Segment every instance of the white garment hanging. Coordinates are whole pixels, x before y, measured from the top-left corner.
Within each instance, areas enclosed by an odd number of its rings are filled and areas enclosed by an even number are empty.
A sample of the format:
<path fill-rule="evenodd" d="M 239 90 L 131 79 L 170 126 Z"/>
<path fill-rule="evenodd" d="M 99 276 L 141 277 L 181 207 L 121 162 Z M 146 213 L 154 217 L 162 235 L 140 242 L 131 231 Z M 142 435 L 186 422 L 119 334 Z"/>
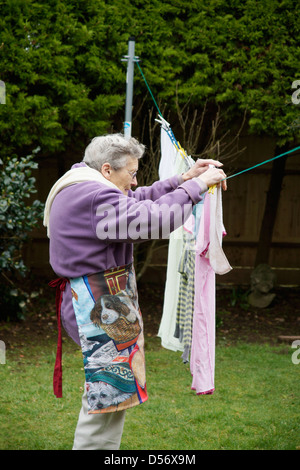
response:
<path fill-rule="evenodd" d="M 161 157 L 159 165 L 159 169 L 158 171 L 160 180 L 164 180 L 176 174 L 176 162 L 178 157 L 178 153 L 175 147 L 172 143 L 166 129 L 163 126 L 161 129 Z"/>
<path fill-rule="evenodd" d="M 176 351 L 183 351 L 183 346 L 179 339 L 174 337 L 174 333 L 176 325 L 176 317 L 178 298 L 180 279 L 181 274 L 177 271 L 183 247 L 183 227 L 179 227 L 178 229 L 171 233 L 169 240 L 168 255 L 168 259 L 164 297 L 163 312 L 158 334 L 161 339 L 161 343 L 164 348 Z M 187 171 L 187 163 L 176 149 L 163 125 L 161 131 L 161 159 L 159 169 L 160 180 L 168 178 L 176 174 L 180 174 Z M 191 162 L 193 160 L 189 157 Z"/>
<path fill-rule="evenodd" d="M 223 275 L 227 273 L 232 270 L 232 268 L 229 263 L 222 248 L 222 242 L 223 238 L 226 233 L 223 223 L 222 196 L 222 189 L 217 187 L 214 192 L 209 199 L 210 201 L 210 205 L 209 209 L 210 213 L 209 236 L 209 245 L 208 250 L 206 254 L 206 258 L 208 258 L 211 266 L 216 274 Z"/>
<path fill-rule="evenodd" d="M 161 344 L 164 348 L 175 351 L 183 351 L 184 348 L 179 339 L 174 337 L 174 333 L 176 325 L 176 319 L 178 298 L 180 279 L 180 274 L 178 271 L 178 267 L 182 251 L 183 243 L 182 226 L 170 235 L 168 254 L 168 261 L 164 297 L 163 311 L 160 325 L 158 335 L 161 339 Z"/>

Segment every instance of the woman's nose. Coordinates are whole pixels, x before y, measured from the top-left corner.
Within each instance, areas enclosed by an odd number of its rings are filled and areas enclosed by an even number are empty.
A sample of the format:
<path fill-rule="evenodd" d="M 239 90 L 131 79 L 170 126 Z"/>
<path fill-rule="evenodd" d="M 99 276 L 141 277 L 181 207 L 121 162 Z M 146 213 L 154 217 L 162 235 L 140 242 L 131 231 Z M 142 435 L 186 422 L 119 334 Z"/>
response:
<path fill-rule="evenodd" d="M 131 182 L 131 186 L 137 186 L 138 182 L 137 181 L 137 176 L 134 176 L 134 177 Z"/>

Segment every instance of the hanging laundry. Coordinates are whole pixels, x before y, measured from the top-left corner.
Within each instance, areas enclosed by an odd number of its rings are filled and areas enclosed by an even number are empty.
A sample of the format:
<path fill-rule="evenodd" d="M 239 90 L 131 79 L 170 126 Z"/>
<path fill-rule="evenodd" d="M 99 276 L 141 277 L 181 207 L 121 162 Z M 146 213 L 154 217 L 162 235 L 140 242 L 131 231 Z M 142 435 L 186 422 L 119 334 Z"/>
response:
<path fill-rule="evenodd" d="M 163 347 L 171 350 L 183 352 L 182 358 L 185 363 L 190 359 L 190 368 L 193 379 L 191 388 L 198 394 L 208 394 L 214 392 L 215 347 L 215 273 L 224 274 L 232 269 L 227 260 L 222 248 L 222 239 L 225 234 L 223 223 L 222 202 L 221 188 L 214 186 L 207 193 L 203 201 L 195 206 L 191 215 L 184 225 L 171 234 L 169 241 L 168 260 L 163 313 L 158 333 Z M 187 156 L 175 139 L 168 124 L 164 119 L 160 117 L 161 129 L 161 159 L 159 169 L 160 179 L 168 178 L 175 173 L 184 173 L 190 166 L 192 159 Z"/>
<path fill-rule="evenodd" d="M 178 271 L 178 265 L 179 263 L 183 245 L 182 235 L 182 227 L 181 227 L 171 234 L 169 239 L 168 256 L 168 262 L 167 267 L 163 309 L 162 316 L 157 336 L 161 338 L 161 344 L 164 348 L 175 351 L 183 351 L 183 346 L 179 339 L 174 337 L 174 333 L 176 325 L 176 317 L 178 298 L 180 279 L 180 274 Z"/>
<path fill-rule="evenodd" d="M 191 362 L 190 366 L 193 377 L 192 388 L 199 394 L 213 393 L 214 389 L 215 337 L 215 274 L 225 274 L 232 269 L 222 249 L 222 239 L 225 234 L 222 218 L 221 188 L 214 186 L 209 189 L 205 201 L 205 212 L 199 221 L 194 213 L 194 226 L 198 232 L 195 243 L 194 282 L 195 289 L 193 319 Z M 179 310 L 183 304 L 182 292 L 179 297 L 180 282 L 185 282 L 179 277 L 183 274 L 188 280 L 192 279 L 191 271 L 194 263 L 188 258 L 183 241 L 182 226 L 170 235 L 164 306 L 162 319 L 158 334 L 161 338 L 163 347 L 174 350 L 183 350 L 183 346 L 179 339 L 185 336 L 181 335 L 182 321 L 179 315 L 177 324 L 173 313 L 177 311 L 177 301 Z M 168 123 L 164 120 L 141 68 L 137 60 L 137 65 L 149 91 L 160 116 L 157 120 L 161 125 L 161 132 L 167 132 L 170 141 L 165 140 L 170 150 L 162 155 L 159 174 L 161 179 L 172 175 L 168 171 L 175 172 L 186 171 L 178 167 L 189 163 L 185 153 L 176 140 Z M 300 149 L 299 146 L 286 152 L 229 176 L 225 179 L 234 177 L 279 158 L 292 153 Z M 177 271 L 176 266 L 184 261 L 187 272 L 182 272 L 182 263 Z M 175 334 L 178 338 L 172 337 L 171 330 L 176 322 L 176 329 Z M 187 349 L 185 349 L 183 356 L 187 356 Z M 175 147 L 176 152 L 172 149 L 171 144 Z M 183 258 L 180 257 L 183 249 Z"/>
<path fill-rule="evenodd" d="M 176 325 L 176 317 L 180 278 L 180 274 L 178 268 L 183 247 L 183 226 L 171 233 L 169 240 L 168 255 L 168 261 L 164 297 L 164 301 L 162 317 L 158 333 L 158 337 L 160 337 L 162 346 L 167 349 L 175 351 L 183 351 L 183 346 L 179 339 L 174 337 L 174 333 Z M 189 168 L 187 160 L 182 157 L 174 145 L 169 133 L 169 124 L 161 118 L 161 148 L 161 159 L 159 169 L 159 175 L 160 179 L 164 179 L 174 175 L 186 172 Z"/>
<path fill-rule="evenodd" d="M 195 266 L 195 242 L 199 227 L 204 200 L 203 200 L 194 206 L 192 214 L 183 226 L 183 250 L 180 262 L 178 267 L 178 271 L 181 275 L 179 288 L 176 323 L 176 327 L 174 335 L 183 345 L 183 350 L 182 359 L 184 363 L 188 362 L 190 356 L 192 340 L 192 331 L 194 304 L 195 286 L 194 276 Z"/>
<path fill-rule="evenodd" d="M 189 361 L 190 352 L 192 340 L 193 311 L 194 307 L 194 281 L 195 259 L 195 240 L 192 233 L 183 230 L 183 250 L 180 262 L 179 261 L 178 271 L 181 275 L 179 287 L 178 299 L 176 317 L 176 326 L 174 334 L 174 337 L 179 339 L 183 346 L 183 351 L 182 358 L 184 363 Z"/>
<path fill-rule="evenodd" d="M 226 233 L 223 223 L 222 194 L 221 188 L 217 188 L 215 192 L 209 196 L 210 204 L 209 244 L 208 251 L 205 257 L 209 258 L 211 267 L 213 268 L 215 273 L 221 275 L 228 273 L 232 268 L 229 263 L 226 257 L 222 248 L 222 241 Z"/>
<path fill-rule="evenodd" d="M 214 192 L 206 195 L 195 245 L 195 290 L 193 320 L 192 343 L 190 363 L 190 369 L 192 376 L 192 384 L 191 388 L 198 394 L 210 394 L 214 392 L 215 387 L 214 383 L 215 369 L 215 306 L 216 302 L 215 285 L 215 273 L 224 274 L 228 272 L 232 269 L 222 249 L 222 238 L 225 234 L 225 230 L 223 225 L 222 210 L 221 188 L 217 188 Z"/>
<path fill-rule="evenodd" d="M 160 180 L 168 179 L 170 177 L 176 175 L 177 160 L 179 160 L 177 151 L 175 147 L 170 139 L 167 129 L 163 126 L 161 129 L 161 157 L 158 171 Z"/>

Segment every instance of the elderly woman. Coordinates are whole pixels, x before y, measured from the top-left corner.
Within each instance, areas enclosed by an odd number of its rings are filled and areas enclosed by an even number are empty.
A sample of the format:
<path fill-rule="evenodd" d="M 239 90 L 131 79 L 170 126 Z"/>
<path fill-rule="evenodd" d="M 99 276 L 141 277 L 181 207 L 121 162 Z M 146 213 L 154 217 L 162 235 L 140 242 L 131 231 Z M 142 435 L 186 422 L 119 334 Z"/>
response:
<path fill-rule="evenodd" d="M 77 164 L 53 185 L 46 202 L 44 223 L 47 227 L 50 240 L 50 264 L 59 278 L 52 284 L 57 286 L 62 295 L 58 304 L 59 344 L 54 376 L 54 390 L 57 396 L 62 396 L 61 381 L 60 315 L 65 330 L 82 349 L 85 375 L 85 389 L 75 435 L 73 449 L 118 449 L 120 445 L 126 409 L 146 401 L 148 397 L 146 385 L 142 318 L 139 306 L 133 262 L 133 243 L 167 236 L 184 222 L 209 186 L 220 183 L 226 176 L 220 168 L 221 164 L 213 160 L 198 160 L 190 170 L 181 175 L 175 175 L 167 180 L 155 182 L 151 187 L 139 187 L 133 192 L 131 188 L 137 186 L 137 176 L 139 160 L 144 154 L 144 146 L 132 137 L 128 140 L 118 133 L 94 138 L 86 149 L 83 161 Z M 208 168 L 211 163 L 215 168 Z"/>

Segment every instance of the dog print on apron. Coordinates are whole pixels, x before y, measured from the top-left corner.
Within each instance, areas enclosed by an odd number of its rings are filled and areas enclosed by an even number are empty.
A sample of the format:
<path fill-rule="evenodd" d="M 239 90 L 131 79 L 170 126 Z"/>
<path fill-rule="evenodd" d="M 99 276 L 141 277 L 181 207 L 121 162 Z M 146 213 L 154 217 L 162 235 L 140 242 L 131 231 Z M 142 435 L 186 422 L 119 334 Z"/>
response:
<path fill-rule="evenodd" d="M 73 305 L 77 322 L 83 358 L 89 413 L 103 413 L 123 410 L 145 402 L 148 397 L 146 387 L 144 348 L 143 324 L 138 302 L 136 281 L 133 264 L 118 267 L 94 274 L 70 279 Z"/>

